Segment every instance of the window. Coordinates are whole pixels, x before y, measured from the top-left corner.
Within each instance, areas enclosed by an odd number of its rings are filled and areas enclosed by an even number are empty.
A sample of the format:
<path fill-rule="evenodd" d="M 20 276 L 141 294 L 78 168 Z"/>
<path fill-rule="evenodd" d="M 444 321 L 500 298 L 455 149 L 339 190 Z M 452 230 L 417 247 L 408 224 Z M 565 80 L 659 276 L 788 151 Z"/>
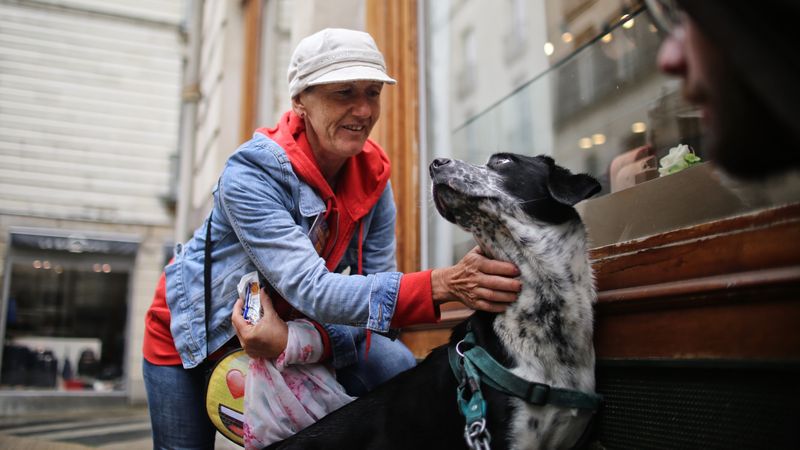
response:
<path fill-rule="evenodd" d="M 426 2 L 426 64 L 428 68 L 427 161 L 443 155 L 482 164 L 492 152 L 507 151 L 529 154 L 548 154 L 573 171 L 590 173 L 603 184 L 602 197 L 582 203 L 594 245 L 606 245 L 761 208 L 800 197 L 797 176 L 774 182 L 775 186 L 752 186 L 728 180 L 703 163 L 707 160 L 698 112 L 680 96 L 680 81 L 660 74 L 654 61 L 662 38 L 641 4 L 622 1 L 582 1 L 568 2 L 527 0 L 524 7 L 514 6 L 515 11 L 529 10 L 529 17 L 544 17 L 544 33 L 524 33 L 527 48 L 537 50 L 524 54 L 523 72 L 512 71 L 497 57 L 499 47 L 509 44 L 504 33 L 497 33 L 496 24 L 508 20 L 493 2 Z M 432 209 L 429 213 L 427 265 L 433 267 L 454 263 L 474 244 L 469 236 L 444 223 Z M 457 90 L 448 97 L 447 80 L 435 75 L 459 64 L 448 51 L 447 42 L 474 42 L 476 83 L 467 99 Z M 667 177 L 659 175 L 659 161 L 674 147 L 683 144 L 701 160 L 699 166 Z M 634 187 L 638 188 L 623 195 L 608 195 Z M 467 35 L 458 35 L 462 29 L 471 30 Z M 452 249 L 443 253 L 441 246 Z"/>
<path fill-rule="evenodd" d="M 120 391 L 125 389 L 124 382 L 129 283 L 137 244 L 130 242 L 119 242 L 41 234 L 13 233 L 7 267 L 9 288 L 3 303 L 5 307 L 2 370 L 0 377 L 1 389 L 27 390 L 35 389 L 95 392 Z"/>
<path fill-rule="evenodd" d="M 512 63 L 521 60 L 527 45 L 528 41 L 527 37 L 528 29 L 526 13 L 527 5 L 526 0 L 511 0 L 509 7 L 509 19 L 510 25 L 504 39 L 504 52 L 505 58 L 508 63 Z"/>
<path fill-rule="evenodd" d="M 789 409 L 786 392 L 797 378 L 800 262 L 800 175 L 796 173 L 754 185 L 733 180 L 708 163 L 697 110 L 682 100 L 680 83 L 657 72 L 655 62 L 660 36 L 639 3 L 613 0 L 529 0 L 530 17 L 546 17 L 544 36 L 527 35 L 528 47 L 541 53 L 526 53 L 527 77 L 520 86 L 508 82 L 518 75 L 495 63 L 497 33 L 481 33 L 481 27 L 501 23 L 488 2 L 448 3 L 426 8 L 427 74 L 445 72 L 450 62 L 446 44 L 451 27 L 473 25 L 478 33 L 479 80 L 469 102 L 447 98 L 440 78 L 428 77 L 426 133 L 429 158 L 447 156 L 482 164 L 496 150 L 549 155 L 574 171 L 592 173 L 604 186 L 601 195 L 577 205 L 588 228 L 591 261 L 598 295 L 595 311 L 596 390 L 604 396 L 604 414 L 600 415 L 593 434 L 602 445 L 638 448 L 653 442 L 706 442 L 707 446 L 730 447 L 757 436 L 754 441 L 783 443 L 792 433 L 792 422 L 772 428 L 753 424 L 772 423 L 766 414 L 737 424 L 738 411 Z M 428 266 L 454 264 L 474 244 L 471 238 L 430 211 L 427 232 Z M 403 338 L 420 357 L 449 339 L 449 329 L 471 313 L 459 306 L 443 311 L 440 325 L 404 330 Z M 680 144 L 689 147 L 702 162 L 670 174 L 659 174 L 660 159 Z M 652 418 L 679 402 L 679 408 L 671 416 L 687 419 L 682 423 Z M 710 425 L 695 433 L 692 427 L 702 417 L 711 417 Z M 679 390 L 693 401 L 675 402 Z M 756 406 L 734 399 L 760 399 Z M 672 387 L 660 379 L 681 380 Z M 723 399 L 724 407 L 713 403 L 713 398 Z M 643 390 L 643 380 L 654 383 Z"/>
<path fill-rule="evenodd" d="M 477 46 L 474 29 L 468 28 L 462 33 L 460 45 L 461 53 L 461 66 L 457 78 L 457 92 L 458 96 L 465 96 L 471 94 L 475 88 L 477 83 L 477 69 L 478 63 Z"/>

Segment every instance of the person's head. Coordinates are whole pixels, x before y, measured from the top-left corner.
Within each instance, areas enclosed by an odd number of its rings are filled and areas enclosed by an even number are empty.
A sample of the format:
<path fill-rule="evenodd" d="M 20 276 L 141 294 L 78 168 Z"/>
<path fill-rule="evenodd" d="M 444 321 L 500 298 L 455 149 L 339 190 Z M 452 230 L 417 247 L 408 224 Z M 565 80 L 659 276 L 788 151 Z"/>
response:
<path fill-rule="evenodd" d="M 370 35 L 359 31 L 343 29 L 324 29 L 301 40 L 292 55 L 288 71 L 289 91 L 294 112 L 304 120 L 309 141 L 317 157 L 343 159 L 357 154 L 361 151 L 368 136 L 380 116 L 380 96 L 384 83 L 395 84 L 395 80 L 387 75 L 384 59 Z"/>
<path fill-rule="evenodd" d="M 759 2 L 744 0 L 648 0 L 648 6 L 657 25 L 667 34 L 658 54 L 658 67 L 666 73 L 683 78 L 683 96 L 701 109 L 708 140 L 707 150 L 712 160 L 733 175 L 745 178 L 757 178 L 787 170 L 800 168 L 800 89 L 797 84 L 800 76 L 800 61 L 793 46 L 792 29 L 800 25 L 800 3 L 793 0 L 767 0 Z"/>

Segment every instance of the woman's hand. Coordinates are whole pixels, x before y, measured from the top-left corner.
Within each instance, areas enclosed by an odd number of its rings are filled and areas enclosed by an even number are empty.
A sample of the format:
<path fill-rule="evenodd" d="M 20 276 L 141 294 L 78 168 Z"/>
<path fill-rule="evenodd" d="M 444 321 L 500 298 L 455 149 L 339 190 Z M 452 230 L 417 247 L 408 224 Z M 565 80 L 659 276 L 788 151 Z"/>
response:
<path fill-rule="evenodd" d="M 281 319 L 273 308 L 271 300 L 263 288 L 260 292 L 260 299 L 263 315 L 261 319 L 254 325 L 244 319 L 242 310 L 243 301 L 240 297 L 235 303 L 231 319 L 240 343 L 247 354 L 253 358 L 262 358 L 273 359 L 279 356 L 287 346 L 288 338 L 288 325 Z"/>
<path fill-rule="evenodd" d="M 456 265 L 446 268 L 433 270 L 431 276 L 434 303 L 441 303 L 452 301 L 458 301 L 472 309 L 498 313 L 505 311 L 509 304 L 515 301 L 522 287 L 522 283 L 514 278 L 520 274 L 518 268 L 512 263 L 485 258 L 477 245 L 461 259 Z"/>

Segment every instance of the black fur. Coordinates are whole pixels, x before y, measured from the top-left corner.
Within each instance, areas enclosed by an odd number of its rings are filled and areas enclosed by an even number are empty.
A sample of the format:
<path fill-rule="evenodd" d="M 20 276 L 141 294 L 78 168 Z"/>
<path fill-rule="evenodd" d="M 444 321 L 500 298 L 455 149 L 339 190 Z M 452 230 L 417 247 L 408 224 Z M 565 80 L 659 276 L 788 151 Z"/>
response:
<path fill-rule="evenodd" d="M 449 365 L 446 345 L 433 350 L 429 356 L 416 367 L 397 376 L 365 396 L 330 414 L 318 422 L 285 441 L 271 445 L 267 449 L 304 449 L 308 450 L 353 449 L 467 449 L 463 436 L 464 419 L 458 412 L 456 401 L 457 382 Z M 488 427 L 493 436 L 499 436 L 492 443 L 492 450 L 508 449 L 507 442 L 499 438 L 505 434 L 509 416 L 508 398 L 488 387 L 481 388 L 488 403 Z M 491 329 L 492 314 L 477 313 L 469 319 L 477 341 L 500 361 L 508 361 Z M 453 346 L 465 335 L 466 321 L 454 328 L 450 342 Z"/>

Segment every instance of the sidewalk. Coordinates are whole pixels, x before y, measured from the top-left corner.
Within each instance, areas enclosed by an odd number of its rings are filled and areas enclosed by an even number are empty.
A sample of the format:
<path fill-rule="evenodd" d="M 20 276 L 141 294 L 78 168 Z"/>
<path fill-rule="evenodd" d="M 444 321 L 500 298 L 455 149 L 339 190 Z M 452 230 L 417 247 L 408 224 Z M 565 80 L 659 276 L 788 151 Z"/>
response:
<path fill-rule="evenodd" d="M 96 447 L 83 445 L 49 441 L 35 438 L 25 437 L 18 437 L 4 434 L 0 432 L 0 449 L 29 450 L 94 450 L 98 449 L 109 450 L 148 450 L 152 448 L 152 443 L 151 439 L 147 439 L 133 442 L 128 441 Z M 218 434 L 215 446 L 215 450 L 241 450 L 241 447 L 229 441 Z"/>
<path fill-rule="evenodd" d="M 152 450 L 152 442 L 150 422 L 146 406 L 120 408 L 105 408 L 90 410 L 52 412 L 6 416 L 0 417 L 0 449 L 41 450 L 82 450 L 91 449 L 114 450 Z M 218 433 L 215 448 L 219 450 L 241 450 L 239 446 L 229 441 Z"/>
<path fill-rule="evenodd" d="M 74 450 L 95 448 L 125 450 L 143 450 L 152 448 L 149 417 L 145 406 L 118 408 L 100 408 L 92 410 L 71 410 L 51 411 L 4 416 L 0 417 L 0 449 L 37 449 Z"/>
<path fill-rule="evenodd" d="M 0 449 L 31 450 L 81 450 L 92 449 L 93 447 L 84 446 L 82 445 L 53 442 L 32 438 L 25 438 L 7 435 L 0 432 Z"/>

